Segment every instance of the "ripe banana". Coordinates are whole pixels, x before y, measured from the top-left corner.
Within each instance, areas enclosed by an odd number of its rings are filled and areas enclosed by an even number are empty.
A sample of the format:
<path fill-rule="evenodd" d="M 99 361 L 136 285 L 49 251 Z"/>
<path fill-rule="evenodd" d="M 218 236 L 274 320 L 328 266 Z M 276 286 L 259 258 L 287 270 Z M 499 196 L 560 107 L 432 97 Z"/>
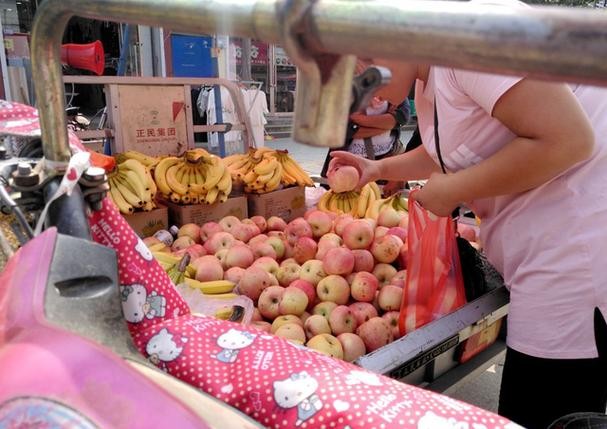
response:
<path fill-rule="evenodd" d="M 110 196 L 112 200 L 122 214 L 133 214 L 134 210 L 133 206 L 127 202 L 120 192 L 115 184 L 113 184 L 113 178 L 109 178 L 110 188 Z"/>
<path fill-rule="evenodd" d="M 235 283 L 227 280 L 220 280 L 201 282 L 194 279 L 189 278 L 185 278 L 183 282 L 190 287 L 195 289 L 199 289 L 203 293 L 208 295 L 230 293 L 235 288 Z"/>
<path fill-rule="evenodd" d="M 156 166 L 154 173 L 154 177 L 159 190 L 163 195 L 169 196 L 173 192 L 171 188 L 167 182 L 166 173 L 169 168 L 181 162 L 180 158 L 174 157 L 167 157 L 160 161 Z"/>

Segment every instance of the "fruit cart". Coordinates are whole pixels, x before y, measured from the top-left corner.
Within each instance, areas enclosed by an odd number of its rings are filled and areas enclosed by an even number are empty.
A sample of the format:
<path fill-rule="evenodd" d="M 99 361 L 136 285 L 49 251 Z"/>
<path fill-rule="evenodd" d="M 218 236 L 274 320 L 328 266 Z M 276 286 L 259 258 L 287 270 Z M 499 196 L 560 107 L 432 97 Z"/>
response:
<path fill-rule="evenodd" d="M 294 140 L 309 144 L 336 147 L 344 140 L 345 131 L 334 125 L 346 122 L 351 107 L 352 79 L 356 55 L 411 59 L 436 64 L 508 73 L 526 73 L 530 76 L 604 84 L 607 76 L 607 16 L 584 10 L 526 9 L 519 14 L 505 14 L 492 8 L 456 2 L 397 1 L 357 2 L 343 0 L 297 1 L 228 0 L 219 2 L 148 0 L 48 0 L 41 5 L 33 34 L 32 53 L 42 135 L 49 172 L 64 173 L 71 156 L 65 122 L 63 88 L 59 50 L 63 29 L 75 12 L 85 18 L 137 23 L 195 33 L 219 31 L 283 44 L 299 71 L 294 130 Z M 503 351 L 503 343 L 499 340 L 465 363 L 460 356 L 455 357 L 456 346 L 480 333 L 485 333 L 507 314 L 508 295 L 500 277 L 487 265 L 487 278 L 493 290 L 451 314 L 427 325 L 391 344 L 359 359 L 357 363 L 364 368 L 408 382 L 443 391 L 494 360 Z M 72 272 L 68 266 L 61 274 L 65 294 L 87 298 L 108 293 L 116 280 L 106 272 Z M 49 212 L 50 222 L 57 226 L 59 232 L 75 238 L 90 239 L 88 226 L 71 222 L 71 213 L 83 210 L 84 198 L 76 191 L 69 197 L 70 203 Z M 72 330 L 98 340 L 122 355 L 135 356 L 128 340 L 107 332 L 92 332 L 86 325 L 63 321 Z M 91 277 L 90 288 L 76 287 Z M 82 308 L 82 315 L 94 309 Z"/>

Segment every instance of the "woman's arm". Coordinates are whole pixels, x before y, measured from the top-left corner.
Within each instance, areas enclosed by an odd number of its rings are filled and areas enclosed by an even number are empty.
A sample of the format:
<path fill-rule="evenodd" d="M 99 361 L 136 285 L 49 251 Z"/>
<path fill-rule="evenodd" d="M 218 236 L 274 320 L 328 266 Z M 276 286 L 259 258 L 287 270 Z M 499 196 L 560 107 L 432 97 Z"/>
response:
<path fill-rule="evenodd" d="M 393 129 L 396 125 L 396 120 L 393 115 L 388 113 L 384 114 L 376 115 L 368 115 L 360 113 L 355 113 L 350 116 L 350 120 L 358 125 L 362 127 L 379 129 L 382 130 L 389 130 Z"/>
<path fill-rule="evenodd" d="M 517 135 L 515 139 L 491 157 L 472 167 L 447 175 L 437 174 L 432 176 L 423 189 L 416 195 L 423 206 L 438 215 L 447 215 L 460 203 L 482 198 L 523 192 L 544 184 L 579 162 L 591 156 L 594 146 L 594 133 L 588 118 L 568 86 L 564 85 L 523 79 L 505 93 L 495 104 L 492 115 Z"/>

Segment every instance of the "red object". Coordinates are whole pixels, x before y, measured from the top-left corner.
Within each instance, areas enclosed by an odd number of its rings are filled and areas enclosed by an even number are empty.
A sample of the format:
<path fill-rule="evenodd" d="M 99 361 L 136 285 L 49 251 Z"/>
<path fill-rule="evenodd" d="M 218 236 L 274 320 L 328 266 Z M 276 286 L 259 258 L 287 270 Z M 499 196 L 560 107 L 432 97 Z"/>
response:
<path fill-rule="evenodd" d="M 62 45 L 61 56 L 61 62 L 74 68 L 88 70 L 93 72 L 98 75 L 102 75 L 105 66 L 104 51 L 102 43 L 98 40 L 88 44 L 66 44 Z"/>
<path fill-rule="evenodd" d="M 173 120 L 174 122 L 181 111 L 182 111 L 185 105 L 184 102 L 173 102 L 172 107 L 173 116 Z"/>
<path fill-rule="evenodd" d="M 399 322 L 399 326 L 402 336 L 431 321 L 450 313 L 466 303 L 465 292 L 458 249 L 456 241 L 456 226 L 450 217 L 436 217 L 424 209 L 414 199 L 414 192 L 413 197 L 410 201 L 409 210 L 407 270 L 407 280 L 403 295 L 403 302 Z"/>

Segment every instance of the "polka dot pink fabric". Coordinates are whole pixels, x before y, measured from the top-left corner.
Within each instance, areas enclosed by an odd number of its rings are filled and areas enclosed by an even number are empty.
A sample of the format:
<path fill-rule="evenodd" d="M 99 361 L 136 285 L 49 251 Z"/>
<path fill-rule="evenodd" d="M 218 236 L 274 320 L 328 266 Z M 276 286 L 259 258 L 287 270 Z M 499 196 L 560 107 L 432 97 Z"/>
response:
<path fill-rule="evenodd" d="M 265 426 L 275 428 L 355 428 L 374 429 L 397 428 L 440 429 L 480 429 L 499 428 L 514 429 L 518 426 L 500 417 L 456 400 L 395 381 L 246 326 L 211 318 L 192 315 L 168 277 L 110 200 L 105 199 L 102 210 L 91 214 L 90 223 L 94 240 L 116 250 L 119 264 L 120 291 L 124 315 L 135 343 L 143 355 L 163 370 L 244 412 Z M 10 133 L 12 129 L 2 128 L 10 119 L 5 104 L 0 109 L 0 132 Z"/>

